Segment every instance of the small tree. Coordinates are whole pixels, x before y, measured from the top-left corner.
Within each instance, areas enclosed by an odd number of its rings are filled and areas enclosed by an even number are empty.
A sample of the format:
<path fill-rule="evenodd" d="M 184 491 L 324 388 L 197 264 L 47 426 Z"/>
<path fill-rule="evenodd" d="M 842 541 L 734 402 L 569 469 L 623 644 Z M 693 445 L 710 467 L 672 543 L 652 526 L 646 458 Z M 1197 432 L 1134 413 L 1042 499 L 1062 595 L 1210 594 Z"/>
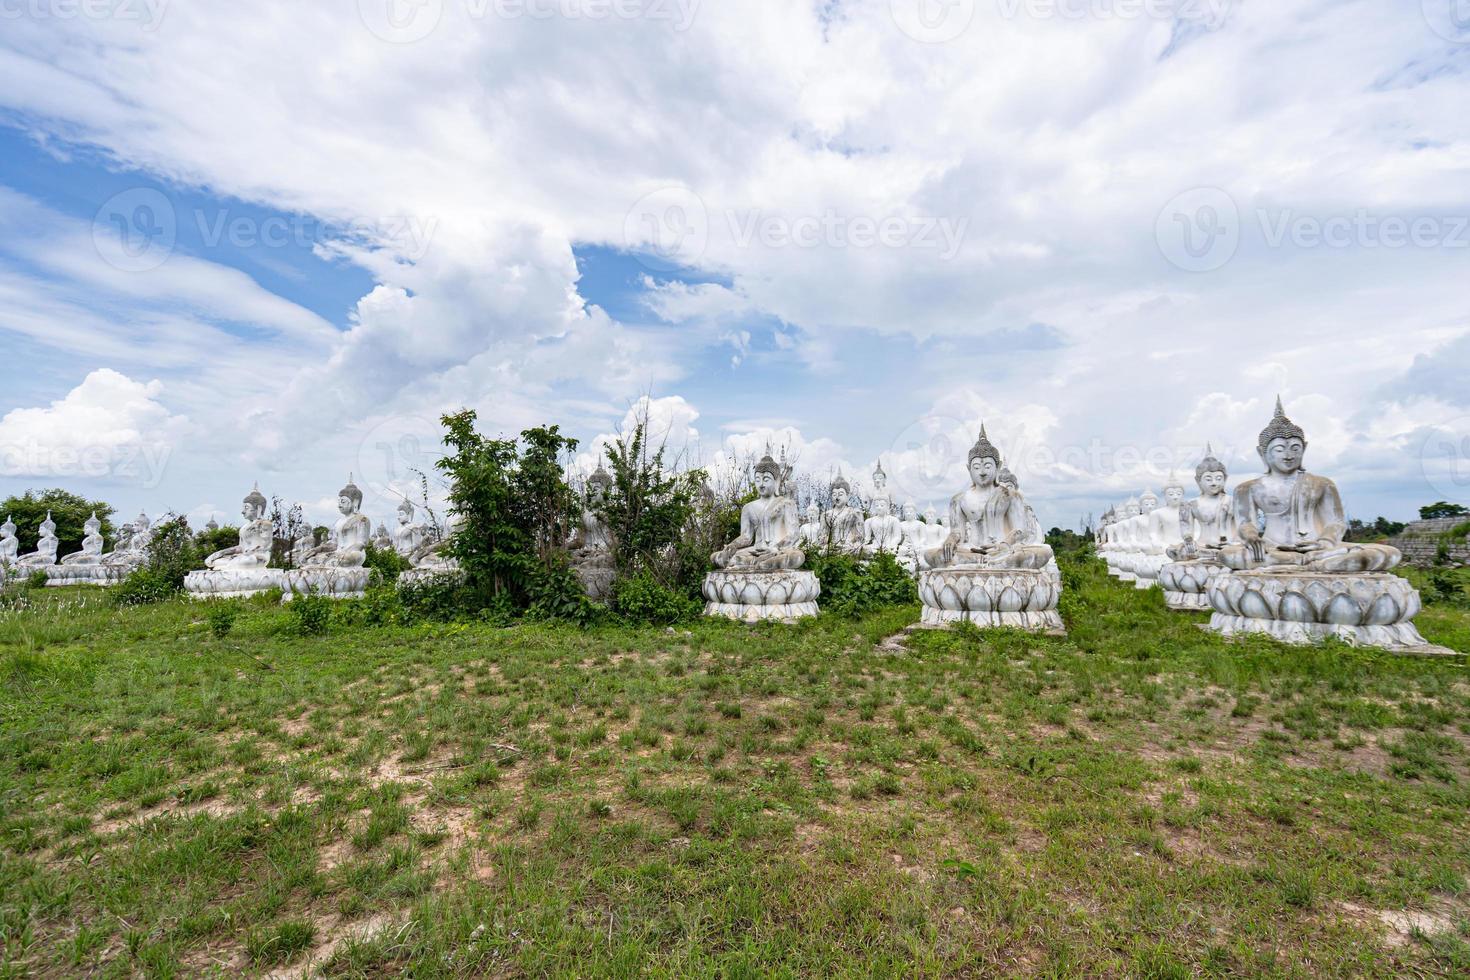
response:
<path fill-rule="evenodd" d="M 470 409 L 441 417 L 446 430 L 444 441 L 450 452 L 436 463 L 450 481 L 449 498 L 451 512 L 458 520 L 456 530 L 451 534 L 447 551 L 463 567 L 472 590 L 489 601 L 505 596 L 524 601 L 534 543 L 516 508 L 513 479 L 518 456 L 514 440 L 490 439 L 475 431 L 476 413 Z"/>
<path fill-rule="evenodd" d="M 309 525 L 299 504 L 287 506 L 281 497 L 276 496 L 272 498 L 270 517 L 273 526 L 270 567 L 288 569 L 294 568 L 295 542 L 304 536 Z"/>
<path fill-rule="evenodd" d="M 1463 505 L 1444 501 L 1441 501 L 1421 507 L 1419 512 L 1422 520 L 1451 517 L 1461 517 L 1470 516 L 1470 509 Z"/>

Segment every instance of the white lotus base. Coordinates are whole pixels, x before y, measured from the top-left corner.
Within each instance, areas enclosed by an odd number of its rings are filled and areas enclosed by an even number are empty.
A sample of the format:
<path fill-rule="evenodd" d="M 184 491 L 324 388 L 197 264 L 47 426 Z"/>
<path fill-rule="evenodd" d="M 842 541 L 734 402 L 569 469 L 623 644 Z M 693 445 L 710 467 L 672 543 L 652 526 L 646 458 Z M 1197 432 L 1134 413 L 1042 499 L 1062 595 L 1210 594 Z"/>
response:
<path fill-rule="evenodd" d="M 288 571 L 286 601 L 297 595 L 313 594 L 335 599 L 360 598 L 364 596 L 371 574 L 368 568 L 311 567 Z"/>
<path fill-rule="evenodd" d="M 921 572 L 919 587 L 923 607 L 921 623 L 930 626 L 942 626 L 965 620 L 981 627 L 1013 627 L 1035 632 L 1064 633 L 1064 624 L 1057 610 L 1059 586 L 1044 570 L 955 567 Z"/>
<path fill-rule="evenodd" d="M 45 568 L 48 577 L 46 583 L 47 587 L 60 587 L 78 585 L 89 585 L 105 587 L 117 584 L 123 581 L 132 569 L 126 567 L 103 565 L 58 565 Z"/>
<path fill-rule="evenodd" d="M 1159 575 L 1159 583 L 1163 589 L 1166 603 L 1171 609 L 1186 611 L 1205 611 L 1211 608 L 1207 593 L 1208 585 L 1221 574 L 1228 574 L 1228 568 L 1216 562 L 1195 559 L 1171 562 L 1163 566 Z"/>
<path fill-rule="evenodd" d="M 194 599 L 246 598 L 273 589 L 288 591 L 287 571 L 278 569 L 263 568 L 259 569 L 237 569 L 201 570 L 188 573 L 184 583 L 186 592 Z"/>
<path fill-rule="evenodd" d="M 1354 645 L 1381 647 L 1391 651 L 1433 655 L 1453 652 L 1427 643 L 1411 621 L 1421 608 L 1420 595 L 1407 580 L 1388 573 L 1337 574 L 1306 572 L 1255 570 L 1219 574 L 1208 585 L 1207 596 L 1214 612 L 1208 628 L 1223 635 L 1264 634 L 1286 643 L 1311 644 L 1333 636 Z"/>
<path fill-rule="evenodd" d="M 801 570 L 760 571 L 720 570 L 709 573 L 705 579 L 702 591 L 707 601 L 704 612 L 706 616 L 730 618 L 746 622 L 775 620 L 788 622 L 818 614 L 817 598 L 820 592 L 820 583 L 813 572 Z"/>

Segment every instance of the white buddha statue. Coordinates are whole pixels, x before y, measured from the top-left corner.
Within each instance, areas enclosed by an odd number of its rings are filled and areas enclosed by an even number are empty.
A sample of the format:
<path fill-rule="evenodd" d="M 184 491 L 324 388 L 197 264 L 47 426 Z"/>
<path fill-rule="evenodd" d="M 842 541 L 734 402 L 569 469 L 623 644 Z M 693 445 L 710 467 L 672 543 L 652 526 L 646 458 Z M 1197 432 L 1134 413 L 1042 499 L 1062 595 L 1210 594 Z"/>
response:
<path fill-rule="evenodd" d="M 806 513 L 806 520 L 801 525 L 799 535 L 800 544 L 805 548 L 821 548 L 825 546 L 826 541 L 821 509 L 817 501 L 813 500 L 808 506 Z"/>
<path fill-rule="evenodd" d="M 114 567 L 135 565 L 141 558 L 141 554 L 132 550 L 132 543 L 134 536 L 134 525 L 130 522 L 126 522 L 118 530 L 113 551 L 102 556 L 101 563 L 105 566 Z"/>
<path fill-rule="evenodd" d="M 387 551 L 392 550 L 392 539 L 384 523 L 380 521 L 373 533 L 372 540 L 372 544 L 375 549 L 379 551 Z"/>
<path fill-rule="evenodd" d="M 768 451 L 754 469 L 758 497 L 741 508 L 740 533 L 732 542 L 712 556 L 713 563 L 718 569 L 766 571 L 799 569 L 806 558 L 799 544 L 799 523 L 796 500 L 782 491 L 786 468 L 774 460 Z"/>
<path fill-rule="evenodd" d="M 1278 396 L 1274 418 L 1260 434 L 1257 448 L 1267 472 L 1238 486 L 1233 497 L 1233 512 L 1240 543 L 1223 546 L 1220 551 L 1223 563 L 1236 570 L 1264 568 L 1335 573 L 1387 572 L 1399 563 L 1402 553 L 1389 545 L 1349 543 L 1343 540 L 1347 523 L 1338 489 L 1332 480 L 1306 472 L 1302 467 L 1307 444 L 1303 430 L 1286 417 Z"/>
<path fill-rule="evenodd" d="M 361 490 L 350 480 L 338 493 L 338 508 L 343 518 L 336 523 L 334 538 L 307 552 L 302 568 L 339 568 L 354 569 L 363 567 L 372 533 L 372 526 L 368 518 L 360 513 L 363 496 Z"/>
<path fill-rule="evenodd" d="M 986 568 L 1042 569 L 1052 560 L 1052 550 L 1048 545 L 1031 543 L 1024 498 L 996 481 L 1002 467 L 1000 452 L 989 442 L 982 424 L 980 435 L 967 457 L 971 486 L 953 497 L 950 504 L 949 533 L 943 544 L 925 555 L 930 568 L 969 566 Z"/>
<path fill-rule="evenodd" d="M 1027 543 L 1035 545 L 1045 545 L 1045 534 L 1031 505 L 1025 499 L 1019 488 L 1018 478 L 1007 468 L 1002 468 L 997 477 L 997 483 L 1005 487 L 1023 500 L 1026 517 Z M 1060 582 L 1060 570 L 1053 556 L 1045 565 L 1045 570 L 1055 581 Z"/>
<path fill-rule="evenodd" d="M 1147 588 L 1157 581 L 1162 567 L 1169 562 L 1168 549 L 1180 544 L 1179 527 L 1179 509 L 1183 502 L 1184 488 L 1171 474 L 1169 482 L 1165 487 L 1162 504 L 1149 508 L 1142 518 L 1143 522 L 1141 530 L 1141 551 L 1134 569 L 1137 577 L 1135 585 L 1139 588 Z M 1143 505 L 1147 506 L 1150 501 L 1146 497 Z"/>
<path fill-rule="evenodd" d="M 874 471 L 872 475 L 874 490 L 874 496 L 889 496 L 887 489 L 887 477 L 881 463 L 881 458 L 877 463 Z"/>
<path fill-rule="evenodd" d="M 1195 477 L 1201 496 L 1179 507 L 1179 543 L 1170 547 L 1168 551 L 1170 557 L 1177 561 L 1202 560 L 1218 561 L 1221 549 L 1235 537 L 1235 523 L 1231 499 L 1226 493 L 1228 474 L 1225 466 L 1213 456 L 1212 448 L 1207 444 L 1205 458 L 1196 466 Z"/>
<path fill-rule="evenodd" d="M 299 536 L 292 542 L 292 567 L 299 568 L 309 554 L 317 545 L 315 528 L 306 522 L 299 530 Z"/>
<path fill-rule="evenodd" d="M 922 552 L 940 546 L 947 534 L 936 509 L 933 505 L 929 505 L 923 512 L 924 526 Z"/>
<path fill-rule="evenodd" d="M 132 533 L 128 542 L 128 550 L 136 555 L 145 554 L 151 544 L 153 535 L 150 520 L 142 510 L 134 520 L 132 526 Z"/>
<path fill-rule="evenodd" d="M 19 544 L 17 536 L 17 527 L 13 522 L 12 518 L 8 515 L 3 525 L 0 525 L 0 567 L 16 563 L 19 550 Z"/>
<path fill-rule="evenodd" d="M 571 564 L 588 596 L 594 599 L 602 599 L 610 594 L 615 576 L 616 565 L 612 550 L 614 541 L 611 530 L 600 512 L 605 505 L 607 493 L 613 482 L 612 477 L 600 466 L 587 480 L 587 498 L 582 509 L 580 525 L 574 532 L 568 545 Z"/>
<path fill-rule="evenodd" d="M 900 556 L 912 571 L 916 571 L 920 565 L 922 553 L 932 546 L 928 544 L 927 527 L 920 518 L 916 503 L 907 500 L 900 509 L 900 525 L 902 536 L 900 547 Z"/>
<path fill-rule="evenodd" d="M 256 485 L 242 500 L 242 517 L 244 522 L 240 528 L 238 545 L 215 552 L 205 558 L 205 566 L 212 571 L 264 569 L 268 566 L 271 558 L 274 534 L 274 528 L 270 519 L 266 517 L 267 501 Z"/>
<path fill-rule="evenodd" d="M 851 505 L 851 485 L 839 474 L 831 485 L 832 507 L 823 517 L 827 546 L 834 552 L 856 554 L 862 549 L 865 531 L 863 513 Z"/>
<path fill-rule="evenodd" d="M 104 540 L 101 530 L 101 523 L 94 511 L 84 524 L 84 537 L 81 550 L 60 559 L 62 565 L 96 565 L 100 563 L 103 554 Z"/>
<path fill-rule="evenodd" d="M 874 496 L 872 503 L 873 515 L 864 521 L 864 543 L 862 551 L 863 556 L 871 557 L 882 551 L 897 556 L 903 541 L 903 530 L 899 519 L 891 513 L 892 507 L 891 499 L 885 494 Z"/>
<path fill-rule="evenodd" d="M 57 551 L 59 543 L 55 533 L 56 527 L 49 511 L 47 516 L 40 526 L 36 551 L 19 557 L 16 564 L 19 569 L 39 569 L 57 564 Z"/>
<path fill-rule="evenodd" d="M 400 555 L 406 558 L 410 556 L 424 544 L 428 537 L 428 529 L 422 524 L 414 520 L 416 506 L 405 497 L 397 507 L 398 524 L 392 535 L 392 547 Z"/>

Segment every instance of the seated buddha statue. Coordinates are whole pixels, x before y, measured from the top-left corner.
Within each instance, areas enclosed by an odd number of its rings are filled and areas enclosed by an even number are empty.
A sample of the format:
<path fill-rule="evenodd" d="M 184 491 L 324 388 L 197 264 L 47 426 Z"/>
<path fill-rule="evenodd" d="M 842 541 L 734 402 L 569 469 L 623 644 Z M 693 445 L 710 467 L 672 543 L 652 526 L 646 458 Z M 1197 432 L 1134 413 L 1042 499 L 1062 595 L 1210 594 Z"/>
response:
<path fill-rule="evenodd" d="M 974 566 L 988 568 L 1042 569 L 1053 559 L 1052 549 L 1043 543 L 1033 543 L 1023 496 L 996 482 L 1003 465 L 1000 452 L 989 440 L 982 424 L 979 437 L 967 456 L 971 486 L 955 495 L 950 502 L 949 532 L 943 543 L 925 556 L 930 567 Z"/>
<path fill-rule="evenodd" d="M 821 507 L 814 499 L 808 506 L 806 513 L 806 519 L 801 525 L 799 531 L 800 544 L 804 547 L 821 548 L 825 546 L 826 542 Z"/>
<path fill-rule="evenodd" d="M 370 520 L 360 512 L 363 499 L 362 491 L 352 482 L 351 475 L 347 484 L 340 490 L 338 496 L 338 508 L 343 517 L 336 525 L 334 534 L 331 539 L 307 552 L 302 563 L 303 568 L 325 567 L 344 568 L 362 568 L 366 558 L 366 549 L 371 540 L 372 528 Z"/>
<path fill-rule="evenodd" d="M 903 531 L 899 519 L 891 513 L 892 507 L 891 499 L 884 493 L 874 497 L 871 504 L 873 513 L 864 523 L 864 540 L 862 555 L 870 557 L 880 552 L 897 555 L 903 540 Z"/>
<path fill-rule="evenodd" d="M 63 557 L 60 563 L 64 565 L 96 565 L 100 563 L 103 554 L 104 540 L 101 530 L 101 523 L 94 511 L 84 524 L 84 537 L 81 550 Z"/>
<path fill-rule="evenodd" d="M 571 563 L 574 567 L 587 568 L 614 568 L 611 531 L 600 512 L 605 505 L 607 493 L 613 482 L 610 476 L 600 464 L 587 480 L 587 498 L 583 507 L 580 525 L 574 532 L 568 545 Z"/>
<path fill-rule="evenodd" d="M 1177 561 L 1200 560 L 1219 561 L 1220 550 L 1235 537 L 1235 525 L 1231 499 L 1226 493 L 1228 473 L 1224 464 L 1214 457 L 1211 446 L 1207 445 L 1206 454 L 1196 468 L 1195 477 L 1200 496 L 1181 505 L 1179 509 L 1179 543 L 1168 548 L 1168 556 Z"/>
<path fill-rule="evenodd" d="M 205 558 L 205 566 L 212 571 L 257 569 L 266 568 L 271 558 L 274 533 L 274 528 L 270 519 L 266 517 L 267 501 L 256 485 L 242 500 L 243 523 L 239 533 L 239 541 L 236 546 L 219 550 Z"/>
<path fill-rule="evenodd" d="M 823 517 L 827 545 L 833 552 L 855 554 L 862 549 L 865 532 L 863 512 L 851 504 L 851 486 L 839 472 L 831 487 L 832 506 Z"/>
<path fill-rule="evenodd" d="M 1183 503 L 1185 492 L 1184 488 L 1171 473 L 1169 481 L 1164 488 L 1162 502 L 1147 512 L 1145 550 L 1149 555 L 1165 556 L 1168 549 L 1180 543 L 1180 523 L 1179 510 Z"/>
<path fill-rule="evenodd" d="M 428 534 L 427 528 L 414 520 L 415 512 L 414 504 L 405 497 L 397 507 L 398 524 L 392 534 L 392 548 L 400 555 L 407 558 L 422 545 Z"/>
<path fill-rule="evenodd" d="M 796 500 L 782 491 L 787 468 L 773 459 L 769 450 L 755 468 L 757 498 L 741 507 L 739 535 L 725 547 L 712 556 L 713 564 L 720 569 L 759 571 L 774 571 L 800 568 L 806 557 L 799 543 L 799 522 Z"/>
<path fill-rule="evenodd" d="M 19 545 L 17 534 L 17 527 L 9 515 L 0 528 L 0 567 L 14 563 L 18 557 Z"/>
<path fill-rule="evenodd" d="M 1233 514 L 1240 542 L 1220 548 L 1221 561 L 1233 570 L 1272 569 L 1334 573 L 1385 572 L 1398 564 L 1402 557 L 1398 549 L 1385 545 L 1344 542 L 1346 520 L 1339 492 L 1333 480 L 1306 472 L 1302 465 L 1307 444 L 1304 431 L 1286 416 L 1278 396 L 1274 417 L 1258 437 L 1258 450 L 1267 472 L 1238 486 L 1233 495 Z"/>
<path fill-rule="evenodd" d="M 57 551 L 59 542 L 55 532 L 56 526 L 48 510 L 47 518 L 40 524 L 37 551 L 19 557 L 16 562 L 17 567 L 23 569 L 35 569 L 55 565 L 57 561 Z"/>

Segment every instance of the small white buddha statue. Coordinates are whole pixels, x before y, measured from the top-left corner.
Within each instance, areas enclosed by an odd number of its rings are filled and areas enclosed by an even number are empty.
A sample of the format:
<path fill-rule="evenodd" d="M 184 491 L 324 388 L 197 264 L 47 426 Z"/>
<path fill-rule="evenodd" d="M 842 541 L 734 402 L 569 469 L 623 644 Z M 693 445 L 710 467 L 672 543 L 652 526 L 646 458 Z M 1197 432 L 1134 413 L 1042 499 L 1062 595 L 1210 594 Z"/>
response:
<path fill-rule="evenodd" d="M 133 551 L 131 545 L 134 534 L 134 525 L 130 522 L 124 524 L 118 529 L 113 551 L 102 556 L 101 564 L 105 566 L 119 566 L 132 564 L 137 562 L 139 554 Z"/>
<path fill-rule="evenodd" d="M 128 546 L 128 551 L 140 554 L 146 552 L 151 543 L 153 535 L 150 520 L 142 510 L 132 524 L 132 533 L 129 539 Z"/>
<path fill-rule="evenodd" d="M 832 507 L 823 517 L 828 547 L 834 552 L 855 554 L 862 550 L 865 532 L 863 512 L 851 505 L 851 486 L 839 472 L 831 487 Z"/>
<path fill-rule="evenodd" d="M 1399 550 L 1388 545 L 1345 543 L 1346 520 L 1339 492 L 1333 480 L 1306 472 L 1302 465 L 1307 444 L 1303 430 L 1286 416 L 1278 396 L 1274 418 L 1259 435 L 1257 450 L 1267 469 L 1265 474 L 1242 483 L 1233 494 L 1233 511 L 1240 543 L 1223 546 L 1220 552 L 1223 563 L 1237 571 L 1259 568 L 1335 573 L 1385 572 L 1398 564 L 1402 556 Z"/>
<path fill-rule="evenodd" d="M 292 542 L 292 567 L 299 568 L 317 544 L 315 528 L 306 522 L 299 530 L 298 537 Z"/>
<path fill-rule="evenodd" d="M 16 563 L 17 567 L 23 569 L 37 569 L 57 564 L 57 551 L 59 543 L 55 533 L 56 527 L 49 510 L 47 516 L 40 526 L 36 551 L 19 557 Z"/>
<path fill-rule="evenodd" d="M 903 530 L 899 518 L 891 513 L 892 507 L 891 499 L 885 494 L 874 496 L 871 505 L 874 514 L 864 521 L 864 543 L 862 551 L 863 556 L 871 557 L 881 552 L 897 555 L 903 540 Z"/>
<path fill-rule="evenodd" d="M 1214 457 L 1211 446 L 1207 445 L 1205 458 L 1196 466 L 1195 477 L 1201 496 L 1183 504 L 1179 509 L 1179 524 L 1180 542 L 1168 549 L 1168 555 L 1176 561 L 1197 560 L 1219 561 L 1220 550 L 1235 537 L 1235 523 L 1231 500 L 1226 491 L 1228 473 L 1224 464 Z"/>
<path fill-rule="evenodd" d="M 375 549 L 379 551 L 385 551 L 392 550 L 392 539 L 384 523 L 380 521 L 374 531 L 372 538 L 372 544 Z"/>
<path fill-rule="evenodd" d="M 821 548 L 826 545 L 825 532 L 820 505 L 816 500 L 812 500 L 806 509 L 806 519 L 800 527 L 799 538 L 802 547 Z"/>
<path fill-rule="evenodd" d="M 352 482 L 351 475 L 347 484 L 338 493 L 338 508 L 343 518 L 336 523 L 334 538 L 308 552 L 303 563 L 304 568 L 330 567 L 337 568 L 362 568 L 366 558 L 366 548 L 370 541 L 372 533 L 372 525 L 368 518 L 360 513 L 363 496 L 361 490 Z"/>
<path fill-rule="evenodd" d="M 1045 536 L 1034 510 L 1019 489 L 1019 482 L 1016 476 L 1007 468 L 1003 467 L 997 476 L 997 483 L 1021 498 L 1023 502 L 1026 516 L 1026 523 L 1030 543 L 1037 544 L 1044 543 Z"/>
<path fill-rule="evenodd" d="M 874 471 L 872 475 L 874 490 L 874 496 L 888 496 L 887 487 L 887 477 L 881 463 L 881 458 L 877 463 Z"/>
<path fill-rule="evenodd" d="M 215 519 L 212 516 L 205 526 L 205 530 L 211 534 L 219 530 L 219 525 Z"/>
<path fill-rule="evenodd" d="M 243 523 L 239 533 L 239 543 L 235 546 L 217 551 L 205 558 L 205 566 L 212 571 L 261 569 L 268 566 L 271 558 L 274 534 L 274 528 L 270 519 L 266 517 L 267 501 L 256 483 L 250 493 L 243 498 L 242 507 Z"/>
<path fill-rule="evenodd" d="M 716 568 L 767 571 L 798 569 L 804 563 L 805 555 L 799 544 L 799 521 L 795 499 L 784 493 L 783 484 L 787 474 L 787 467 L 773 459 L 768 451 L 754 469 L 758 498 L 741 507 L 740 534 L 728 545 L 711 557 Z"/>
<path fill-rule="evenodd" d="M 17 536 L 17 526 L 13 523 L 13 519 L 8 515 L 3 525 L 0 525 L 0 567 L 16 563 L 19 550 L 19 544 Z"/>
<path fill-rule="evenodd" d="M 1163 488 L 1163 503 L 1148 512 L 1147 542 L 1146 549 L 1150 555 L 1165 555 L 1168 549 L 1181 543 L 1180 529 L 1180 509 L 1184 501 L 1185 489 L 1171 473 L 1168 484 Z"/>
<path fill-rule="evenodd" d="M 599 512 L 605 505 L 607 494 L 613 482 L 611 475 L 600 465 L 588 478 L 586 488 L 587 498 L 584 504 L 579 527 L 574 531 L 568 546 L 572 565 L 581 568 L 599 568 L 610 569 L 614 567 L 611 530 Z"/>
<path fill-rule="evenodd" d="M 424 544 L 428 537 L 428 529 L 422 524 L 415 521 L 415 505 L 405 497 L 397 507 L 398 524 L 392 535 L 392 547 L 400 555 L 406 558 L 410 556 Z"/>
<path fill-rule="evenodd" d="M 939 546 L 947 535 L 947 530 L 942 527 L 936 508 L 932 505 L 928 505 L 923 512 L 924 525 L 921 550 L 925 551 Z"/>
<path fill-rule="evenodd" d="M 1000 453 L 990 442 L 982 425 L 979 437 L 967 456 L 971 486 L 955 495 L 950 502 L 949 533 L 943 544 L 925 555 L 930 568 L 965 566 L 994 568 L 1043 569 L 1052 558 L 1052 550 L 1048 545 L 1031 543 L 1024 498 L 996 481 L 1003 465 Z"/>
<path fill-rule="evenodd" d="M 81 550 L 61 558 L 61 565 L 95 565 L 100 563 L 103 554 L 104 540 L 101 530 L 101 523 L 94 511 L 84 524 L 84 537 Z"/>

